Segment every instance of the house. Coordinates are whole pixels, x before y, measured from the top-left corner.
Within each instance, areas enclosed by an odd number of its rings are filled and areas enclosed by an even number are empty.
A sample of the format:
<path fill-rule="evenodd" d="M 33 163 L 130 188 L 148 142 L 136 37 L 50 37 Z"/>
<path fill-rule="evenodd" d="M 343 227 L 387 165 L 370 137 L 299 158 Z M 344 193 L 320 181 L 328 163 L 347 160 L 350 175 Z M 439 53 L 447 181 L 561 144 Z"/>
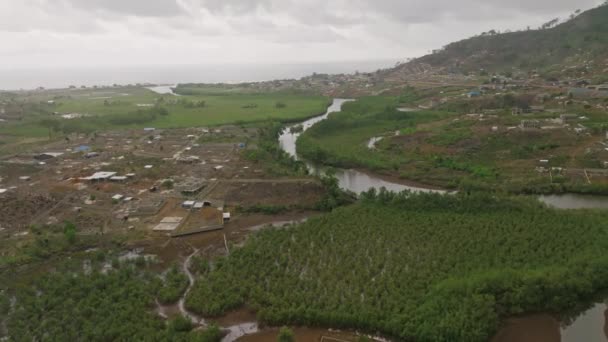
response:
<path fill-rule="evenodd" d="M 481 96 L 481 92 L 479 91 L 471 91 L 467 93 L 467 97 L 470 98 L 478 97 Z"/>
<path fill-rule="evenodd" d="M 543 106 L 530 106 L 530 111 L 536 113 L 541 113 L 545 111 L 545 107 Z"/>
<path fill-rule="evenodd" d="M 516 107 L 512 108 L 512 115 L 520 115 L 526 113 L 526 112 L 523 108 L 519 107 Z"/>
<path fill-rule="evenodd" d="M 520 128 L 523 129 L 539 129 L 541 128 L 540 121 L 536 120 L 522 120 L 520 124 Z"/>
<path fill-rule="evenodd" d="M 190 201 L 185 201 L 182 203 L 182 207 L 186 209 L 191 209 L 195 205 L 195 201 L 188 200 Z"/>
<path fill-rule="evenodd" d="M 92 158 L 98 157 L 100 154 L 97 152 L 90 152 L 85 154 L 85 158 L 89 159 Z"/>
<path fill-rule="evenodd" d="M 608 90 L 602 90 L 583 88 L 571 88 L 568 93 L 569 96 L 576 99 L 587 98 L 608 98 Z"/>
<path fill-rule="evenodd" d="M 176 185 L 176 189 L 181 193 L 186 196 L 191 196 L 195 195 L 201 191 L 205 187 L 205 183 L 201 181 L 199 181 L 195 179 L 189 179 Z"/>
<path fill-rule="evenodd" d="M 90 150 L 91 148 L 90 146 L 86 145 L 81 145 L 75 148 L 74 147 L 74 152 L 85 152 Z"/>
<path fill-rule="evenodd" d="M 45 152 L 34 156 L 34 159 L 39 160 L 47 160 L 59 157 L 60 156 L 64 154 L 60 152 Z"/>
<path fill-rule="evenodd" d="M 184 157 L 180 156 L 177 160 L 178 163 L 189 164 L 193 164 L 199 162 L 200 162 L 200 158 L 196 156 L 186 156 Z"/>
<path fill-rule="evenodd" d="M 570 122 L 575 120 L 579 117 L 575 114 L 561 114 L 559 118 L 559 122 L 560 120 L 561 124 L 565 124 L 568 122 Z"/>
<path fill-rule="evenodd" d="M 579 124 L 578 127 L 574 128 L 574 131 L 578 134 L 579 134 L 583 133 L 587 131 L 587 127 L 584 126 Z"/>
<path fill-rule="evenodd" d="M 114 177 L 110 177 L 110 181 L 117 182 L 123 182 L 127 180 L 129 178 L 125 176 L 112 176 Z"/>
<path fill-rule="evenodd" d="M 118 173 L 116 172 L 97 172 L 92 175 L 88 177 L 82 178 L 83 180 L 94 181 L 103 181 L 108 180 L 113 177 Z"/>
<path fill-rule="evenodd" d="M 225 212 L 224 214 L 223 212 L 223 221 L 226 222 L 230 221 L 231 218 L 231 214 L 229 212 Z"/>

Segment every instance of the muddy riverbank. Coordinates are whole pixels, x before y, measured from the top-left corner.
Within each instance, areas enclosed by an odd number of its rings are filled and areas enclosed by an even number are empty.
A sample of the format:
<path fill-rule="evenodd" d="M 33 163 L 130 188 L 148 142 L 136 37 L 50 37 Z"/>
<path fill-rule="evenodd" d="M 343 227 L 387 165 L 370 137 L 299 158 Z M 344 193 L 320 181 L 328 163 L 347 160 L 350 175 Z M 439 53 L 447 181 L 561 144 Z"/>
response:
<path fill-rule="evenodd" d="M 561 321 L 550 314 L 537 314 L 529 315 L 508 319 L 500 330 L 493 338 L 491 342 L 608 342 L 608 306 L 604 303 L 599 303 L 573 318 Z"/>

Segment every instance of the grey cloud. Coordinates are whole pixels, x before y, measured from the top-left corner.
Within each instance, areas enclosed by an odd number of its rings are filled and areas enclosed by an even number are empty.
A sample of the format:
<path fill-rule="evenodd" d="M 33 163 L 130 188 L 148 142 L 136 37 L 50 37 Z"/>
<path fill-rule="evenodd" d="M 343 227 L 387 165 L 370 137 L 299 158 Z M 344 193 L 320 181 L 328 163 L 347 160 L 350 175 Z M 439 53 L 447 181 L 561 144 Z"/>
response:
<path fill-rule="evenodd" d="M 147 16 L 158 17 L 176 16 L 184 13 L 183 10 L 176 0 L 67 0 L 68 3 L 75 8 L 87 11 L 103 11 L 119 15 Z"/>
<path fill-rule="evenodd" d="M 184 56 L 196 61 L 203 50 L 206 58 L 222 61 L 227 58 L 248 62 L 257 56 L 266 62 L 271 57 L 277 61 L 338 59 L 411 57 L 458 39 L 492 29 L 518 29 L 573 12 L 577 8 L 586 9 L 599 4 L 604 0 L 463 0 L 178 0 L 0 0 L 0 36 L 4 40 L 0 50 L 0 56 L 10 56 L 15 63 L 25 63 L 29 55 L 24 50 L 35 51 L 40 46 L 40 51 L 50 56 L 61 56 L 67 65 L 74 60 L 78 62 L 105 63 L 107 58 L 116 63 L 129 58 L 137 62 L 142 56 L 164 64 L 167 60 L 159 57 L 159 48 L 170 46 Z M 118 47 L 125 53 L 101 57 L 102 52 Z M 69 54 L 75 51 L 86 57 L 78 59 Z M 83 46 L 88 40 L 92 44 Z"/>

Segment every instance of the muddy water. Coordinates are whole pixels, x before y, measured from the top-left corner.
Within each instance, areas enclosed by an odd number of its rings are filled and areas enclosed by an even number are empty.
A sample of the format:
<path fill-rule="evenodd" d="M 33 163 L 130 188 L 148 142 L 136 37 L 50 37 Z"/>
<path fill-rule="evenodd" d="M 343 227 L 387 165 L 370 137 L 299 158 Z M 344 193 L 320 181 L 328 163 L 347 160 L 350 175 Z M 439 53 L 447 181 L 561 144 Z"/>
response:
<path fill-rule="evenodd" d="M 574 323 L 562 329 L 561 332 L 562 342 L 574 342 L 578 341 L 599 342 L 608 342 L 608 305 L 601 303 L 594 306 L 575 319 Z"/>
<path fill-rule="evenodd" d="M 310 128 L 315 124 L 326 119 L 331 113 L 337 112 L 341 111 L 342 105 L 347 102 L 355 100 L 347 99 L 334 99 L 332 104 L 330 105 L 325 113 L 319 116 L 312 118 L 301 123 L 290 126 L 286 128 L 284 132 L 280 135 L 279 140 L 280 145 L 282 149 L 297 160 L 299 159 L 296 153 L 296 142 L 299 137 L 302 133 Z M 291 128 L 301 125 L 303 129 L 302 131 L 293 133 L 291 132 Z"/>
<path fill-rule="evenodd" d="M 164 95 L 167 94 L 175 95 L 176 96 L 181 96 L 173 92 L 173 88 L 176 86 L 154 86 L 156 87 L 152 87 L 146 88 L 156 93 Z"/>
<path fill-rule="evenodd" d="M 195 255 L 199 253 L 199 251 L 197 248 L 192 254 L 187 257 L 182 266 L 183 271 L 187 276 L 189 281 L 189 285 L 187 289 L 179 300 L 178 305 L 179 309 L 183 316 L 189 318 L 194 324 L 198 324 L 205 325 L 205 320 L 188 311 L 185 307 L 185 299 L 191 290 L 195 282 L 194 276 L 189 269 L 190 263 L 192 259 Z"/>
<path fill-rule="evenodd" d="M 608 307 L 604 302 L 593 306 L 592 308 L 573 318 L 573 323 L 561 323 L 556 319 L 549 315 L 531 315 L 507 320 L 503 327 L 491 341 L 494 342 L 608 342 Z"/>
<path fill-rule="evenodd" d="M 595 196 L 589 195 L 567 194 L 562 195 L 556 195 L 540 196 L 538 200 L 548 205 L 560 209 L 608 209 L 608 196 Z"/>
<path fill-rule="evenodd" d="M 358 170 L 334 169 L 337 178 L 341 188 L 359 194 L 372 188 L 378 189 L 383 187 L 396 192 L 407 190 L 418 192 L 442 192 L 442 191 L 430 189 L 426 187 L 415 185 L 408 185 L 388 180 L 383 179 L 375 175 L 367 174 Z M 343 104 L 354 100 L 344 99 L 335 99 L 325 114 L 324 114 L 308 120 L 302 123 L 303 131 L 298 133 L 292 133 L 290 128 L 301 124 L 298 124 L 287 127 L 279 137 L 279 143 L 283 150 L 298 160 L 300 160 L 296 152 L 296 142 L 301 133 L 320 121 L 324 120 L 332 113 L 340 111 Z M 309 163 L 307 163 L 310 172 L 314 174 L 321 174 L 325 173 L 325 169 Z"/>
<path fill-rule="evenodd" d="M 367 145 L 368 149 L 374 149 L 376 148 L 376 144 L 382 140 L 384 138 L 382 137 L 374 137 L 369 140 Z"/>

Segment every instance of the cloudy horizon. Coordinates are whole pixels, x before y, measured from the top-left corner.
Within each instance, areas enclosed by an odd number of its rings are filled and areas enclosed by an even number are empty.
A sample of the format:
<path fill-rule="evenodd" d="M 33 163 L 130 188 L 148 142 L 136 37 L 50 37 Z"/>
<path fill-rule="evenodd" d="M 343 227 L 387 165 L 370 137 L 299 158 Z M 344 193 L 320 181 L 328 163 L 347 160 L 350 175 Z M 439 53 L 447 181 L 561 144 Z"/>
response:
<path fill-rule="evenodd" d="M 604 1 L 592 0 L 569 1 L 561 0 L 516 1 L 505 2 L 497 0 L 454 2 L 445 0 L 411 1 L 387 0 L 309 0 L 305 1 L 291 0 L 130 0 L 4 0 L 0 5 L 1 69 L 89 67 L 238 64 L 265 65 L 277 63 L 318 63 L 344 61 L 397 60 L 421 56 L 450 42 L 462 39 L 493 29 L 504 31 L 537 27 L 555 17 L 566 18 L 577 9 L 586 10 Z"/>

